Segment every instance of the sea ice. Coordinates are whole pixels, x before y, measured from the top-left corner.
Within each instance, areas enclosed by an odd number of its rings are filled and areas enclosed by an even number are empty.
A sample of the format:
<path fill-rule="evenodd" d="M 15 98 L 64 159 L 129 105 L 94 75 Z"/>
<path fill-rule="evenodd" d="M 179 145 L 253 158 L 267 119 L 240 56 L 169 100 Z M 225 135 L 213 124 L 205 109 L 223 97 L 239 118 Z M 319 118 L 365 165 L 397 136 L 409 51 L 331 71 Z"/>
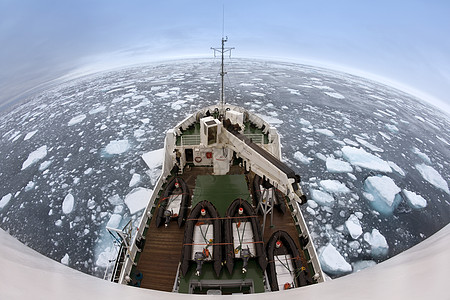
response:
<path fill-rule="evenodd" d="M 27 136 L 24 137 L 24 141 L 31 139 L 37 132 L 39 130 L 35 130 L 33 131 L 32 131 L 25 135 Z"/>
<path fill-rule="evenodd" d="M 145 208 L 151 197 L 153 192 L 153 190 L 139 187 L 141 188 L 136 188 L 131 191 L 125 198 L 124 202 L 125 202 L 129 209 L 131 214 L 133 214 Z"/>
<path fill-rule="evenodd" d="M 107 153 L 112 155 L 117 154 L 121 154 L 127 151 L 130 147 L 129 141 L 125 139 L 123 140 L 118 140 L 110 141 L 108 145 L 106 146 L 105 150 Z"/>
<path fill-rule="evenodd" d="M 49 161 L 45 161 L 41 163 L 39 167 L 39 171 L 43 171 L 45 170 L 51 165 L 52 161 L 51 160 Z"/>
<path fill-rule="evenodd" d="M 115 195 L 108 197 L 107 200 L 113 205 L 118 205 L 123 204 L 123 200 L 121 199 L 119 195 L 115 194 Z"/>
<path fill-rule="evenodd" d="M 323 271 L 331 275 L 340 275 L 352 272 L 352 267 L 337 250 L 330 242 L 328 245 L 319 249 L 318 252 L 319 260 Z"/>
<path fill-rule="evenodd" d="M 12 195 L 13 194 L 9 193 L 5 195 L 4 195 L 0 201 L 0 209 L 2 209 L 8 204 L 12 197 Z"/>
<path fill-rule="evenodd" d="M 349 193 L 350 191 L 346 185 L 337 180 L 321 180 L 319 183 L 321 187 L 330 193 Z"/>
<path fill-rule="evenodd" d="M 333 137 L 335 135 L 331 130 L 327 129 L 315 129 L 315 132 L 322 134 L 329 137 Z"/>
<path fill-rule="evenodd" d="M 348 162 L 330 157 L 326 157 L 326 163 L 327 171 L 333 173 L 349 173 L 353 172 L 353 168 L 352 167 Z"/>
<path fill-rule="evenodd" d="M 333 206 L 335 200 L 333 196 L 325 192 L 319 190 L 311 189 L 310 192 L 312 200 L 313 200 L 317 203 L 324 206 Z"/>
<path fill-rule="evenodd" d="M 359 143 L 372 151 L 377 152 L 384 152 L 384 150 L 372 144 L 361 138 L 357 137 L 356 138 L 356 139 Z"/>
<path fill-rule="evenodd" d="M 304 126 L 308 127 L 312 126 L 311 125 L 310 121 L 306 120 L 302 118 L 300 118 L 299 123 Z"/>
<path fill-rule="evenodd" d="M 141 178 L 140 174 L 134 173 L 132 176 L 131 181 L 130 179 L 129 187 L 133 187 L 134 186 L 140 182 Z"/>
<path fill-rule="evenodd" d="M 100 253 L 96 261 L 96 265 L 99 267 L 106 268 L 110 265 L 110 262 L 115 260 L 117 257 L 117 250 L 113 247 L 107 247 L 104 251 Z"/>
<path fill-rule="evenodd" d="M 114 228 L 118 229 L 121 221 L 122 221 L 122 216 L 119 214 L 112 214 L 107 224 L 106 223 L 106 227 Z"/>
<path fill-rule="evenodd" d="M 372 257 L 376 258 L 380 258 L 386 256 L 388 252 L 389 247 L 385 237 L 376 229 L 373 229 L 371 233 L 368 232 L 364 233 L 364 239 L 371 247 L 371 253 Z"/>
<path fill-rule="evenodd" d="M 359 261 L 352 263 L 353 271 L 353 273 L 355 273 L 367 268 L 375 266 L 377 264 L 375 261 L 371 260 L 362 260 L 364 261 Z"/>
<path fill-rule="evenodd" d="M 145 133 L 145 131 L 141 129 L 138 129 L 134 131 L 134 136 L 135 138 L 139 138 L 143 136 Z"/>
<path fill-rule="evenodd" d="M 25 189 L 25 192 L 32 190 L 35 186 L 35 183 L 33 181 L 29 181 L 27 185 L 26 184 L 24 191 Z"/>
<path fill-rule="evenodd" d="M 422 152 L 416 147 L 413 147 L 412 150 L 412 152 L 418 156 L 420 158 L 426 163 L 431 164 L 431 160 L 430 160 L 429 156 Z"/>
<path fill-rule="evenodd" d="M 415 209 L 419 209 L 424 208 L 427 206 L 427 202 L 422 196 L 410 191 L 403 189 L 402 191 L 403 195 L 405 195 L 407 203 L 408 203 L 411 208 Z"/>
<path fill-rule="evenodd" d="M 450 194 L 449 188 L 447 183 L 445 179 L 432 167 L 424 164 L 419 164 L 415 165 L 416 168 L 420 173 L 424 179 L 436 187 L 444 191 L 449 194 Z"/>
<path fill-rule="evenodd" d="M 364 183 L 364 188 L 366 192 L 364 194 L 373 208 L 380 213 L 384 215 L 390 215 L 395 209 L 401 201 L 402 199 L 399 193 L 401 190 L 390 177 L 384 176 L 371 176 L 366 179 Z"/>
<path fill-rule="evenodd" d="M 85 114 L 82 114 L 78 115 L 74 117 L 68 122 L 68 126 L 72 126 L 81 122 L 86 118 L 86 115 Z"/>
<path fill-rule="evenodd" d="M 352 214 L 345 223 L 345 225 L 349 233 L 353 239 L 356 239 L 363 233 L 361 225 L 359 220 L 358 217 L 353 214 Z"/>
<path fill-rule="evenodd" d="M 89 114 L 95 114 L 103 111 L 106 110 L 106 106 L 102 105 L 101 106 L 94 108 L 89 111 Z"/>
<path fill-rule="evenodd" d="M 353 165 L 372 170 L 384 172 L 392 172 L 392 170 L 387 162 L 367 152 L 361 148 L 356 148 L 348 146 L 344 146 L 342 149 L 343 157 L 349 162 Z"/>
<path fill-rule="evenodd" d="M 47 154 L 47 145 L 46 147 L 45 145 L 40 147 L 31 153 L 29 155 L 27 159 L 23 162 L 22 169 L 23 170 L 34 164 L 45 157 Z"/>
<path fill-rule="evenodd" d="M 150 169 L 154 169 L 159 167 L 162 166 L 164 157 L 164 148 L 155 150 L 142 154 L 142 158 L 147 165 Z"/>
<path fill-rule="evenodd" d="M 391 161 L 388 161 L 389 166 L 397 173 L 402 176 L 403 176 L 407 175 L 405 173 L 398 165 Z"/>
<path fill-rule="evenodd" d="M 68 214 L 72 212 L 74 205 L 74 196 L 70 193 L 68 194 L 67 194 L 63 201 L 62 206 L 62 210 L 64 214 Z"/>
<path fill-rule="evenodd" d="M 60 261 L 62 264 L 67 265 L 69 264 L 69 255 L 66 253 L 62 259 Z"/>
<path fill-rule="evenodd" d="M 296 151 L 294 154 L 294 158 L 302 163 L 306 165 L 310 164 L 310 162 L 311 158 L 308 157 L 303 154 L 299 151 Z"/>
<path fill-rule="evenodd" d="M 345 95 L 344 97 L 342 94 L 335 92 L 323 92 L 327 95 L 333 98 L 338 99 L 345 99 Z"/>
<path fill-rule="evenodd" d="M 259 114 L 257 114 L 258 116 L 271 125 L 276 125 L 283 124 L 283 121 L 279 119 L 272 116 L 263 115 Z"/>
<path fill-rule="evenodd" d="M 393 133 L 398 133 L 399 129 L 394 125 L 390 124 L 385 124 L 386 128 Z"/>
<path fill-rule="evenodd" d="M 260 97 L 264 97 L 266 95 L 263 93 L 255 92 L 251 92 L 251 96 L 252 95 Z"/>

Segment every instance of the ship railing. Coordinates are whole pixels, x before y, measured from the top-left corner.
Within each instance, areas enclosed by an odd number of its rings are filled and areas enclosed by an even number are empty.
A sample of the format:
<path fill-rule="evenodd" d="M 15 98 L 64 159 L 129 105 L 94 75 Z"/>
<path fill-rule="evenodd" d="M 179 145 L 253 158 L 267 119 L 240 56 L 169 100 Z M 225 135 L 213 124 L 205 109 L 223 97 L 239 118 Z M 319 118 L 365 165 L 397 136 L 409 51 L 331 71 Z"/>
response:
<path fill-rule="evenodd" d="M 250 139 L 253 143 L 258 144 L 263 144 L 264 139 L 264 135 L 262 134 L 244 134 L 246 137 Z"/>
<path fill-rule="evenodd" d="M 301 231 L 302 235 L 309 237 L 310 242 L 306 245 L 306 249 L 308 250 L 310 258 L 310 262 L 312 263 L 315 273 L 319 275 L 317 279 L 318 282 L 322 282 L 326 280 L 325 279 L 322 269 L 320 265 L 317 253 L 315 247 L 314 247 L 312 238 L 305 221 L 301 212 L 300 203 L 295 200 L 291 200 L 288 196 L 289 202 L 295 209 L 292 213 L 295 217 L 295 225 L 299 226 Z"/>
<path fill-rule="evenodd" d="M 181 136 L 181 142 L 182 146 L 197 145 L 201 144 L 200 143 L 200 135 L 184 135 L 186 136 Z"/>

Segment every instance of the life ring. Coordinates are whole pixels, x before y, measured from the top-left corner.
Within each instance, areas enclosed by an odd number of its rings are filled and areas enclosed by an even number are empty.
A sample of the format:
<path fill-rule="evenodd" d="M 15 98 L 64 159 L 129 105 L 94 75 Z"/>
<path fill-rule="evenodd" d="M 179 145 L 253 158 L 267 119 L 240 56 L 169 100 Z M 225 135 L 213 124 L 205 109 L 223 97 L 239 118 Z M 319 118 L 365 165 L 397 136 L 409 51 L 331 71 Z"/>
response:
<path fill-rule="evenodd" d="M 200 163 L 202 160 L 203 159 L 199 156 L 197 157 L 195 157 L 195 162 Z"/>

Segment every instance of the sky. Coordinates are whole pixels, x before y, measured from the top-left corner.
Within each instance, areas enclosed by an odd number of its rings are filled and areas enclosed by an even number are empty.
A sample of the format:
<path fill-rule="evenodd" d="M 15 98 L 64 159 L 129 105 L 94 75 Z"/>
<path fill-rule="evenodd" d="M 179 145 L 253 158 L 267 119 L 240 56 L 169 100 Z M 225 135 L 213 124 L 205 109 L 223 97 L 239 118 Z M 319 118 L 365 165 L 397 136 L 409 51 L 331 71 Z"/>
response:
<path fill-rule="evenodd" d="M 229 38 L 228 46 L 236 47 L 232 55 L 236 58 L 260 58 L 302 63 L 338 70 L 365 77 L 396 87 L 427 101 L 450 115 L 450 1 L 444 0 L 330 0 L 300 1 L 232 0 L 227 1 L 205 0 L 167 0 L 163 1 L 113 0 L 0 0 L 0 109 L 5 108 L 29 94 L 35 88 L 58 79 L 127 65 L 161 60 L 198 57 L 212 57 L 211 47 L 219 46 L 223 31 Z"/>

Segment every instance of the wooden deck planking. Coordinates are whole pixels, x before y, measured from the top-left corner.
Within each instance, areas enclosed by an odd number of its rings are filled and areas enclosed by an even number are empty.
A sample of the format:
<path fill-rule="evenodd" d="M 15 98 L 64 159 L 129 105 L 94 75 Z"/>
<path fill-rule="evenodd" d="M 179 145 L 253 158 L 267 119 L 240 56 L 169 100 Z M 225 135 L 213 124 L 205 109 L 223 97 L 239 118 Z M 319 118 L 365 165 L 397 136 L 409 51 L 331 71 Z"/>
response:
<path fill-rule="evenodd" d="M 137 268 L 138 271 L 142 272 L 143 276 L 141 287 L 146 288 L 165 291 L 172 291 L 173 286 L 178 266 L 180 260 L 184 233 L 184 227 L 179 228 L 176 222 L 173 220 L 167 228 L 163 226 L 156 228 L 155 219 L 153 219 L 150 225 L 148 233 L 146 237 L 146 243 L 144 249 L 141 254 Z"/>

